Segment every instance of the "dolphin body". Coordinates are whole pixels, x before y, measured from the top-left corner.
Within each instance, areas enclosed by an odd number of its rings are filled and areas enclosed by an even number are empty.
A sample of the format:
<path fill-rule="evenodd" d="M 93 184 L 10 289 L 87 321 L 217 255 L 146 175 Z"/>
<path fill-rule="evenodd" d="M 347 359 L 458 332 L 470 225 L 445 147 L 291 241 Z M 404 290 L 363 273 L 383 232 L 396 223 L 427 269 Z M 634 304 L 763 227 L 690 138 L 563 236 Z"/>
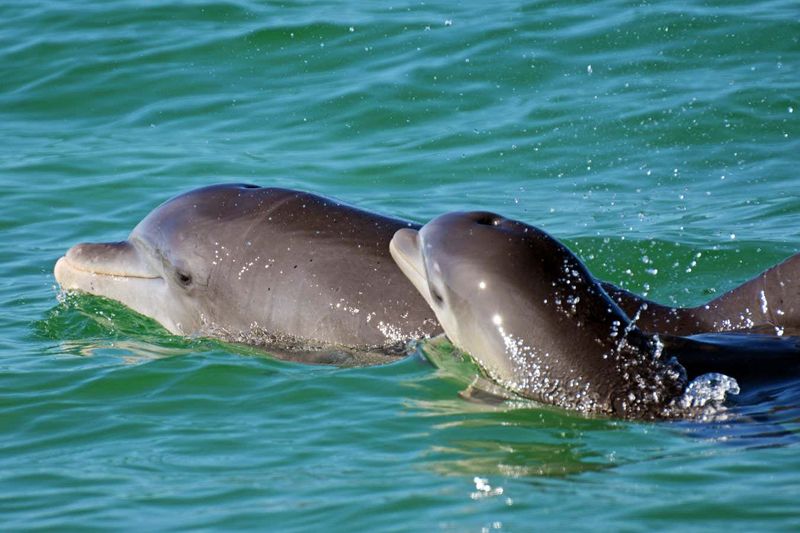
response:
<path fill-rule="evenodd" d="M 520 396 L 570 409 L 625 418 L 652 418 L 682 416 L 681 400 L 691 380 L 707 372 L 722 373 L 744 381 L 752 376 L 772 378 L 800 369 L 800 338 L 790 337 L 713 333 L 736 328 L 761 326 L 775 331 L 800 327 L 800 256 L 796 256 L 711 302 L 695 308 L 674 308 L 653 303 L 594 278 L 582 262 L 562 244 L 540 229 L 488 212 L 443 214 L 420 229 L 400 228 L 390 243 L 392 257 L 430 305 L 448 337 L 459 348 L 469 353 L 495 383 Z M 761 301 L 772 302 L 773 309 L 755 307 Z"/>
<path fill-rule="evenodd" d="M 343 364 L 342 353 L 352 354 L 354 350 L 404 355 L 405 341 L 441 333 L 432 311 L 389 256 L 388 243 L 397 229 L 420 226 L 360 210 L 321 196 L 290 190 L 236 184 L 205 187 L 178 196 L 157 207 L 134 228 L 127 240 L 113 243 L 83 243 L 72 247 L 55 265 L 55 277 L 62 288 L 111 298 L 155 320 L 174 334 L 208 336 L 285 350 L 286 357 L 311 362 Z M 330 347 L 353 349 L 338 352 Z"/>
<path fill-rule="evenodd" d="M 571 284 L 585 287 L 585 296 L 563 292 L 560 306 L 583 320 L 563 323 L 561 349 L 566 355 L 582 347 L 575 334 L 596 322 L 584 309 L 591 300 L 614 316 L 592 331 L 601 344 L 617 346 L 622 337 L 621 351 L 652 352 L 671 335 L 699 335 L 669 338 L 670 350 L 680 352 L 680 363 L 692 376 L 705 372 L 727 372 L 738 378 L 760 375 L 767 377 L 784 368 L 788 354 L 796 350 L 790 338 L 759 337 L 715 333 L 736 328 L 800 331 L 800 253 L 706 305 L 690 308 L 665 307 L 603 282 L 595 282 L 581 262 L 555 240 L 532 227 L 491 214 L 445 215 L 425 226 L 361 210 L 328 198 L 298 191 L 229 183 L 193 190 L 163 203 L 142 220 L 124 242 L 76 244 L 55 264 L 55 277 L 64 290 L 84 292 L 114 299 L 155 320 L 174 334 L 212 337 L 259 346 L 280 357 L 304 362 L 349 365 L 385 363 L 405 355 L 405 341 L 442 334 L 442 325 L 457 345 L 479 355 L 499 331 L 493 314 L 487 331 L 480 300 L 467 300 L 466 316 L 445 312 L 427 284 L 430 271 L 444 284 L 437 294 L 443 295 L 459 277 L 426 269 L 426 261 L 436 254 L 438 266 L 473 272 L 463 278 L 469 287 L 479 278 L 486 284 L 480 293 L 505 295 L 508 303 L 498 315 L 505 335 L 501 348 L 531 338 L 533 347 L 552 330 L 545 326 L 510 329 L 510 318 L 530 300 L 539 268 L 539 285 L 570 264 L 577 276 Z M 536 235 L 543 253 L 554 253 L 564 264 L 536 268 L 531 252 L 514 251 L 515 234 L 517 244 Z M 676 366 L 641 365 L 641 372 L 681 371 Z M 546 384 L 556 395 L 567 396 L 561 381 Z M 418 239 L 426 234 L 426 260 L 418 250 Z M 584 366 L 575 359 L 575 369 L 564 369 L 571 375 Z M 753 352 L 760 352 L 758 364 L 753 364 Z M 489 279 L 504 280 L 501 288 Z M 615 396 L 619 410 L 625 401 Z M 570 403 L 564 398 L 549 403 Z"/>

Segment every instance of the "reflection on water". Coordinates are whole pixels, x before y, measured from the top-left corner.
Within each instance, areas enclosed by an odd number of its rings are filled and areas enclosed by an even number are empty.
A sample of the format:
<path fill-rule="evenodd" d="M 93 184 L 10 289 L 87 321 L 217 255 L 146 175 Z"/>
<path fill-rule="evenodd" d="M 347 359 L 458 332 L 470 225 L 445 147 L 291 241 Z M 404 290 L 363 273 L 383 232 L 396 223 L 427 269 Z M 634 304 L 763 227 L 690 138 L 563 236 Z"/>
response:
<path fill-rule="evenodd" d="M 444 336 L 418 343 L 416 352 L 437 367 L 433 379 L 447 384 L 447 392 L 437 399 L 420 399 L 413 403 L 417 416 L 439 418 L 434 425 L 438 444 L 430 447 L 424 454 L 427 466 L 437 473 L 462 476 L 498 476 L 518 478 L 533 477 L 560 477 L 607 469 L 619 463 L 617 457 L 589 446 L 593 434 L 615 433 L 629 424 L 613 420 L 589 418 L 526 400 L 480 402 L 467 400 L 459 394 L 481 375 L 480 370 L 470 358 L 452 346 Z M 496 491 L 478 490 L 474 494 L 485 496 L 498 495 Z"/>
<path fill-rule="evenodd" d="M 117 341 L 96 342 L 88 341 L 65 341 L 60 344 L 58 350 L 61 353 L 91 357 L 117 358 L 126 364 L 138 364 L 162 358 L 183 355 L 189 355 L 197 350 L 190 348 L 174 348 L 146 342 L 132 340 L 130 341 L 121 340 Z"/>
<path fill-rule="evenodd" d="M 118 302 L 101 297 L 75 293 L 60 293 L 58 297 L 59 304 L 48 311 L 43 319 L 36 321 L 33 325 L 34 333 L 37 337 L 45 339 L 84 339 L 94 337 L 108 337 L 113 336 L 126 337 L 147 335 L 158 339 L 177 338 L 171 336 L 155 321 L 132 311 Z"/>
<path fill-rule="evenodd" d="M 800 380 L 794 379 L 763 385 L 751 390 L 745 390 L 731 402 L 725 416 L 711 423 L 701 424 L 684 422 L 676 425 L 692 436 L 712 441 L 751 448 L 766 448 L 800 444 Z"/>
<path fill-rule="evenodd" d="M 563 477 L 586 472 L 603 470 L 614 466 L 613 462 L 597 454 L 581 450 L 580 446 L 568 444 L 532 443 L 474 440 L 452 441 L 449 446 L 432 448 L 427 455 L 431 469 L 439 474 L 460 475 L 486 475 L 518 478 L 525 477 Z"/>
<path fill-rule="evenodd" d="M 130 310 L 118 302 L 100 297 L 78 294 L 63 294 L 59 296 L 59 304 L 47 311 L 45 317 L 32 323 L 33 335 L 42 340 L 57 340 L 59 344 L 49 351 L 80 356 L 101 357 L 119 360 L 127 364 L 136 364 L 162 358 L 194 353 L 204 345 L 211 345 L 211 341 L 173 336 L 154 321 Z"/>
<path fill-rule="evenodd" d="M 412 414 L 414 432 L 419 431 L 418 423 L 427 429 L 419 444 L 419 466 L 436 474 L 474 479 L 476 488 L 470 495 L 473 499 L 510 498 L 498 477 L 531 480 L 547 478 L 556 479 L 664 460 L 690 460 L 698 453 L 714 453 L 727 448 L 771 448 L 798 444 L 800 426 L 800 383 L 788 382 L 742 392 L 719 416 L 701 421 L 639 423 L 590 417 L 520 399 L 505 402 L 467 400 L 459 394 L 472 384 L 481 371 L 470 358 L 453 347 L 444 336 L 417 343 L 414 354 L 404 364 L 316 373 L 312 376 L 325 395 L 347 394 L 346 387 L 359 389 L 367 404 L 387 395 L 382 401 L 401 405 Z M 170 335 L 154 322 L 106 299 L 72 295 L 33 324 L 33 334 L 40 339 L 58 341 L 49 352 L 93 358 L 95 367 L 98 360 L 125 366 L 222 348 L 222 366 L 236 368 L 237 379 L 272 380 L 262 374 L 256 375 L 225 355 L 233 353 L 263 358 L 263 351 L 204 339 L 189 339 Z M 219 369 L 199 360 L 196 365 L 184 366 L 168 380 L 195 379 L 200 373 L 208 383 L 220 382 Z M 295 366 L 277 363 L 273 370 L 284 377 L 285 386 L 294 391 L 295 402 L 310 402 L 312 393 L 289 370 Z M 107 386 L 116 390 L 122 386 L 106 375 Z M 150 391 L 153 386 L 149 378 L 141 390 Z M 419 364 L 421 358 L 431 362 L 434 368 Z M 288 395 L 280 400 L 291 403 Z M 305 376 L 302 364 L 297 370 Z M 341 422 L 349 424 L 355 420 L 345 419 Z"/>
<path fill-rule="evenodd" d="M 785 382 L 742 393 L 713 416 L 695 420 L 638 423 L 597 417 L 593 418 L 528 401 L 480 403 L 466 400 L 457 394 L 472 383 L 481 371 L 467 356 L 456 349 L 442 336 L 418 344 L 416 352 L 436 366 L 435 379 L 446 382 L 448 393 L 437 399 L 416 400 L 413 404 L 418 416 L 439 418 L 434 427 L 438 432 L 437 440 L 443 444 L 430 447 L 425 453 L 428 466 L 439 474 L 514 477 L 561 477 L 603 470 L 622 465 L 685 456 L 687 460 L 707 446 L 725 446 L 766 448 L 799 444 L 800 438 L 800 381 Z"/>

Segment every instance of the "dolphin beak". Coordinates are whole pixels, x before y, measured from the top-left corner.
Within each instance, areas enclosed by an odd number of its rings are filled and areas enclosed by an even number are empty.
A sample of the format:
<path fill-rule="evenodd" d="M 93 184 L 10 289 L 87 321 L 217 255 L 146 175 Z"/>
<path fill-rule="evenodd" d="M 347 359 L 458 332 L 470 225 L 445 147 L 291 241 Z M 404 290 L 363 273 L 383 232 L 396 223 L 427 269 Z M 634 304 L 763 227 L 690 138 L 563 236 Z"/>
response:
<path fill-rule="evenodd" d="M 126 301 L 117 296 L 118 287 L 124 280 L 133 283 L 151 282 L 162 279 L 142 258 L 142 254 L 128 241 L 113 243 L 84 243 L 76 245 L 69 249 L 66 254 L 57 261 L 54 270 L 55 279 L 64 291 L 80 291 Z"/>
<path fill-rule="evenodd" d="M 65 287 L 63 282 L 68 282 L 70 278 L 75 278 L 76 273 L 87 274 L 97 276 L 111 276 L 115 277 L 153 279 L 160 277 L 152 268 L 143 261 L 141 256 L 133 245 L 127 241 L 112 243 L 82 243 L 74 246 L 67 251 L 66 255 L 58 260 L 54 271 L 56 279 L 63 288 L 68 289 L 74 288 L 81 289 L 81 287 Z"/>
<path fill-rule="evenodd" d="M 400 269 L 412 283 L 423 297 L 431 308 L 434 308 L 432 304 L 419 240 L 419 232 L 409 228 L 404 228 L 397 231 L 390 242 L 390 253 Z"/>
<path fill-rule="evenodd" d="M 65 256 L 60 258 L 55 265 L 54 272 L 55 277 L 62 290 L 83 292 L 116 300 L 138 312 L 156 319 L 170 332 L 181 335 L 185 333 L 184 326 L 172 320 L 163 312 L 173 301 L 167 299 L 165 280 L 143 258 L 144 254 L 128 241 L 116 243 L 79 244 L 69 249 Z"/>

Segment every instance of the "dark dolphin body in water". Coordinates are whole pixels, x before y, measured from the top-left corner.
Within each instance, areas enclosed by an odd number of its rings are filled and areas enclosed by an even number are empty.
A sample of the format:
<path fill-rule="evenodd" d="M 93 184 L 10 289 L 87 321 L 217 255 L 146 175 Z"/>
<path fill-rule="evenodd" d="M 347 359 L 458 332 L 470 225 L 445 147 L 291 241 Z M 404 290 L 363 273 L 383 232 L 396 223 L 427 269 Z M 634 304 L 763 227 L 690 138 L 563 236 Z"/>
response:
<path fill-rule="evenodd" d="M 441 333 L 434 314 L 391 259 L 388 244 L 396 230 L 417 225 L 350 207 L 331 199 L 298 191 L 243 185 L 218 185 L 190 191 L 164 203 L 142 220 L 125 241 L 112 243 L 78 244 L 56 263 L 55 277 L 63 289 L 80 291 L 114 299 L 155 320 L 174 334 L 208 336 L 260 345 L 293 359 L 338 364 L 360 364 L 385 361 L 389 359 L 357 359 L 360 352 L 403 354 L 406 340 Z M 339 351 L 331 347 L 355 349 Z"/>
<path fill-rule="evenodd" d="M 631 418 L 680 417 L 692 403 L 686 394 L 694 378 L 711 371 L 742 380 L 784 377 L 800 370 L 800 343 L 796 337 L 774 335 L 799 326 L 800 259 L 794 257 L 706 305 L 695 308 L 672 308 L 659 305 L 595 280 L 582 262 L 557 240 L 537 228 L 490 213 L 448 213 L 429 222 L 420 230 L 410 228 L 400 229 L 391 241 L 392 255 L 435 312 L 449 339 L 472 356 L 494 382 L 521 396 L 575 410 Z M 773 336 L 709 333 L 737 328 L 772 330 Z M 690 338 L 674 335 L 707 332 Z"/>
<path fill-rule="evenodd" d="M 742 328 L 792 332 L 800 327 L 800 256 L 794 257 L 703 307 L 668 308 L 594 279 L 578 259 L 550 236 L 530 226 L 485 213 L 444 215 L 420 229 L 420 225 L 360 210 L 327 198 L 299 191 L 243 185 L 217 185 L 192 191 L 165 202 L 142 220 L 124 242 L 75 245 L 56 263 L 55 274 L 60 287 L 112 298 L 157 321 L 174 334 L 208 336 L 260 346 L 278 356 L 307 362 L 352 365 L 385 363 L 405 354 L 405 341 L 447 332 L 453 342 L 472 354 L 497 381 L 540 400 L 588 411 L 639 417 L 652 412 L 685 388 L 684 367 L 691 378 L 703 372 L 722 372 L 736 377 L 769 376 L 786 365 L 787 355 L 797 351 L 792 339 L 772 337 L 718 335 L 713 332 Z M 390 257 L 390 242 L 402 271 Z M 752 353 L 761 352 L 755 371 Z M 667 356 L 679 353 L 680 366 Z M 695 337 L 667 337 L 698 333 Z"/>
<path fill-rule="evenodd" d="M 796 254 L 783 262 L 765 271 L 751 280 L 707 303 L 694 307 L 679 308 L 661 305 L 619 288 L 609 283 L 600 282 L 608 293 L 631 317 L 636 316 L 638 326 L 646 331 L 686 335 L 708 332 L 747 330 L 778 335 L 800 332 L 800 254 Z"/>

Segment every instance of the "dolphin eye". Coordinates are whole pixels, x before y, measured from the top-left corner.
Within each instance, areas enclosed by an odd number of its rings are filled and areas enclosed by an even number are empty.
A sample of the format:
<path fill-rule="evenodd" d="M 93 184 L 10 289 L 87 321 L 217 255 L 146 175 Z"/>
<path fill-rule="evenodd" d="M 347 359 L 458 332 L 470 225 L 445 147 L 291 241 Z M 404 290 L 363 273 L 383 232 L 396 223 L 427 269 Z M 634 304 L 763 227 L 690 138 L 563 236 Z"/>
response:
<path fill-rule="evenodd" d="M 176 271 L 176 278 L 180 285 L 186 287 L 190 286 L 192 282 L 192 278 L 189 274 L 182 271 Z"/>

